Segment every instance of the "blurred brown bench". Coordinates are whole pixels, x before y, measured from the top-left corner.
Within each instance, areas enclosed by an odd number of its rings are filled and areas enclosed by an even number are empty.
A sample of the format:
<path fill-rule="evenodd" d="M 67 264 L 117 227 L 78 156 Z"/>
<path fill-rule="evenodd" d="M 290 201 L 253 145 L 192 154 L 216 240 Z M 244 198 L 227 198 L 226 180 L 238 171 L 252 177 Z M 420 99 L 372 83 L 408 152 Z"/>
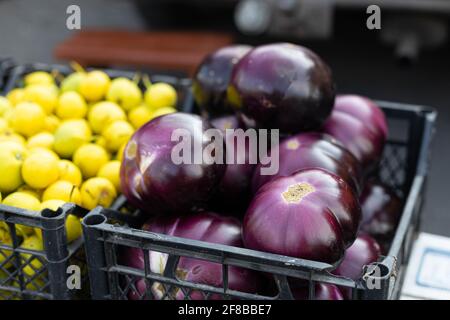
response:
<path fill-rule="evenodd" d="M 152 69 L 182 71 L 192 75 L 198 65 L 207 54 L 223 46 L 233 43 L 233 38 L 230 34 L 224 33 L 194 32 L 136 32 L 116 30 L 82 30 L 58 45 L 54 50 L 54 54 L 57 59 L 69 61 L 74 61 L 86 66 L 118 66 L 147 67 Z"/>

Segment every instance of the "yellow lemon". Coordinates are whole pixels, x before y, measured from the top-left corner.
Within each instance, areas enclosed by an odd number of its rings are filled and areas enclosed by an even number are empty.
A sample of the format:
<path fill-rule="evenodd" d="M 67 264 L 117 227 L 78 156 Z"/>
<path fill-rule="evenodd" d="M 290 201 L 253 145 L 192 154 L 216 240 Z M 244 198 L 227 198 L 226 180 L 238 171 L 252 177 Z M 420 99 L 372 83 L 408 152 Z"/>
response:
<path fill-rule="evenodd" d="M 166 83 L 157 83 L 152 85 L 146 90 L 144 98 L 147 105 L 150 109 L 155 110 L 159 108 L 166 107 L 175 107 L 177 100 L 177 93 L 175 89 L 170 85 Z"/>
<path fill-rule="evenodd" d="M 14 106 L 18 104 L 19 103 L 24 101 L 24 96 L 25 90 L 22 88 L 18 88 L 11 90 L 6 96 L 10 103 Z"/>
<path fill-rule="evenodd" d="M 77 149 L 78 150 L 74 153 L 73 160 L 74 164 L 81 170 L 84 179 L 90 178 L 96 176 L 101 166 L 109 161 L 109 156 L 105 149 L 98 145 L 90 143 L 91 144 L 86 144 Z"/>
<path fill-rule="evenodd" d="M 86 180 L 82 185 L 81 190 L 82 206 L 87 209 L 90 210 L 94 209 L 97 206 L 109 207 L 117 196 L 116 190 L 114 186 L 108 179 L 100 177 L 97 177 Z"/>
<path fill-rule="evenodd" d="M 107 126 L 102 133 L 102 135 L 106 140 L 106 145 L 108 149 L 112 152 L 117 152 L 123 143 L 126 143 L 134 133 L 134 129 L 131 124 L 123 120 L 119 120 L 112 123 Z"/>
<path fill-rule="evenodd" d="M 10 130 L 9 126 L 8 121 L 4 120 L 6 119 L 0 118 L 0 134 L 3 134 L 9 131 Z"/>
<path fill-rule="evenodd" d="M 54 141 L 54 137 L 51 133 L 47 132 L 41 132 L 29 138 L 26 144 L 27 148 L 41 147 L 44 148 L 51 149 L 53 145 Z"/>
<path fill-rule="evenodd" d="M 118 120 L 126 120 L 126 114 L 116 103 L 103 101 L 98 103 L 94 104 L 89 111 L 88 116 L 88 120 L 91 127 L 94 132 L 98 134 L 102 132 L 105 127 L 111 123 Z"/>
<path fill-rule="evenodd" d="M 43 265 L 40 259 L 35 255 L 27 253 L 21 253 L 21 257 L 23 261 L 22 264 L 26 266 L 23 267 L 23 272 L 29 276 L 32 276 L 39 272 Z M 33 236 L 26 237 L 20 247 L 26 249 L 36 251 L 41 251 L 44 249 L 42 241 L 37 235 L 31 235 Z"/>
<path fill-rule="evenodd" d="M 50 85 L 54 84 L 54 79 L 52 75 L 47 72 L 41 71 L 38 71 L 27 74 L 24 78 L 24 81 L 26 86 L 39 84 L 40 85 Z"/>
<path fill-rule="evenodd" d="M 114 102 L 118 104 L 126 111 L 130 110 L 140 104 L 142 100 L 142 93 L 140 89 L 137 84 L 129 79 L 122 77 L 120 77 L 113 80 L 112 81 L 107 93 L 106 100 Z"/>
<path fill-rule="evenodd" d="M 121 162 L 117 160 L 113 160 L 103 165 L 100 169 L 97 175 L 98 177 L 102 177 L 107 179 L 113 184 L 116 189 L 117 192 L 120 192 L 120 170 Z"/>
<path fill-rule="evenodd" d="M 158 109 L 153 112 L 151 118 L 153 119 L 160 116 L 168 114 L 177 112 L 177 110 L 175 108 L 171 107 L 163 107 Z"/>
<path fill-rule="evenodd" d="M 122 161 L 123 157 L 123 155 L 125 148 L 127 144 L 127 142 L 126 142 L 124 143 L 123 143 L 116 154 L 116 159 L 120 161 Z"/>
<path fill-rule="evenodd" d="M 54 134 L 55 138 L 53 148 L 61 157 L 66 158 L 71 158 L 76 150 L 82 145 L 88 143 L 91 139 L 91 131 L 87 123 L 84 119 L 72 119 L 64 122 L 58 127 Z"/>
<path fill-rule="evenodd" d="M 94 136 L 93 141 L 95 144 L 101 146 L 102 148 L 106 148 L 106 139 L 102 136 Z"/>
<path fill-rule="evenodd" d="M 110 85 L 110 78 L 104 71 L 95 70 L 86 74 L 86 76 L 81 79 L 79 87 L 79 91 L 84 98 L 89 101 L 98 101 L 102 99 L 106 94 Z"/>
<path fill-rule="evenodd" d="M 82 232 L 82 228 L 81 223 L 79 218 L 73 215 L 68 215 L 65 222 L 66 234 L 68 243 L 72 242 L 81 236 Z M 41 210 L 45 209 L 49 209 L 55 211 L 56 211 L 66 203 L 61 200 L 46 200 L 41 205 Z M 42 240 L 42 230 L 37 228 L 35 230 L 38 237 Z"/>
<path fill-rule="evenodd" d="M 78 187 L 81 185 L 82 179 L 82 175 L 80 169 L 74 164 L 71 161 L 67 160 L 60 160 L 58 163 L 59 174 L 59 178 L 60 180 L 64 180 L 70 182 L 76 186 Z"/>
<path fill-rule="evenodd" d="M 40 201 L 34 196 L 26 192 L 15 192 L 10 194 L 1 202 L 5 205 L 11 206 L 28 210 L 35 211 L 40 211 Z M 20 225 L 16 225 L 16 232 L 24 236 L 29 235 L 33 233 L 33 228 L 28 226 Z"/>
<path fill-rule="evenodd" d="M 0 117 L 2 117 L 7 111 L 12 109 L 12 105 L 8 99 L 2 96 L 0 96 Z"/>
<path fill-rule="evenodd" d="M 22 102 L 17 105 L 12 112 L 10 120 L 10 124 L 14 131 L 27 137 L 29 137 L 40 132 L 44 130 L 45 124 L 45 118 L 46 116 L 43 110 L 38 104 L 30 102 Z"/>
<path fill-rule="evenodd" d="M 9 193 L 15 190 L 23 184 L 21 173 L 23 162 L 27 155 L 27 152 L 24 146 L 16 142 L 10 141 L 0 142 L 0 192 L 5 193 Z"/>
<path fill-rule="evenodd" d="M 5 133 L 0 134 L 0 142 L 5 142 L 10 141 L 15 142 L 24 146 L 25 146 L 26 142 L 25 138 L 22 136 L 16 133 L 15 133 L 11 130 L 7 129 Z"/>
<path fill-rule="evenodd" d="M 27 185 L 23 185 L 17 189 L 17 192 L 23 192 L 28 194 L 34 197 L 40 201 L 42 193 L 41 190 L 36 190 Z"/>
<path fill-rule="evenodd" d="M 59 158 L 57 154 L 53 151 L 49 149 L 41 147 L 33 147 L 28 149 L 28 156 L 35 154 L 41 154 L 44 156 L 48 156 L 54 158 L 55 160 L 59 160 Z"/>
<path fill-rule="evenodd" d="M 139 106 L 131 110 L 128 115 L 128 119 L 135 129 L 139 128 L 152 119 L 152 112 L 146 106 L 142 105 Z"/>
<path fill-rule="evenodd" d="M 81 83 L 86 76 L 86 72 L 74 72 L 66 77 L 61 83 L 61 92 L 65 92 L 74 91 L 79 92 L 79 88 Z"/>
<path fill-rule="evenodd" d="M 77 186 L 70 182 L 62 180 L 58 180 L 48 187 L 44 192 L 42 198 L 43 201 L 52 200 L 61 200 L 67 202 L 71 202 L 81 206 L 81 197 L 80 192 Z"/>
<path fill-rule="evenodd" d="M 59 98 L 58 103 L 56 109 L 56 114 L 59 118 L 63 119 L 80 118 L 84 118 L 87 112 L 88 107 L 83 97 L 78 93 L 73 91 L 69 91 L 62 94 Z"/>
<path fill-rule="evenodd" d="M 54 133 L 60 124 L 60 120 L 54 115 L 50 115 L 45 118 L 45 128 L 44 126 L 45 131 L 52 133 Z"/>
<path fill-rule="evenodd" d="M 56 106 L 58 100 L 58 96 L 56 91 L 53 86 L 43 85 L 32 85 L 25 88 L 24 95 L 23 97 L 24 101 L 33 102 L 41 106 L 43 110 L 44 110 L 46 114 L 51 114 Z"/>
<path fill-rule="evenodd" d="M 58 163 L 59 159 L 56 159 L 52 156 L 41 152 L 41 153 L 35 152 L 37 153 L 32 153 L 27 157 L 23 163 L 22 168 L 22 176 L 26 184 L 35 189 L 41 189 L 45 188 L 57 180 L 59 175 Z"/>

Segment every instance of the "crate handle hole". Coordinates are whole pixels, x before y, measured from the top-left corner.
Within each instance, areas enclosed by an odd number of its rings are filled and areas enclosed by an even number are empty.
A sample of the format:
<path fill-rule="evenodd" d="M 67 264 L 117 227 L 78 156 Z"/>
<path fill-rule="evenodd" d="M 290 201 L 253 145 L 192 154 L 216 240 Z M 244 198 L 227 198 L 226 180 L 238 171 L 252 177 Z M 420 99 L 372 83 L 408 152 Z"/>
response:
<path fill-rule="evenodd" d="M 53 218 L 57 217 L 62 214 L 62 209 L 60 208 L 59 207 L 56 211 L 46 208 L 47 209 L 43 209 L 41 213 L 42 217 L 47 218 Z"/>
<path fill-rule="evenodd" d="M 92 226 L 102 224 L 106 222 L 106 217 L 103 215 L 98 214 L 94 214 L 94 215 L 87 216 L 84 220 L 84 224 L 87 225 Z"/>

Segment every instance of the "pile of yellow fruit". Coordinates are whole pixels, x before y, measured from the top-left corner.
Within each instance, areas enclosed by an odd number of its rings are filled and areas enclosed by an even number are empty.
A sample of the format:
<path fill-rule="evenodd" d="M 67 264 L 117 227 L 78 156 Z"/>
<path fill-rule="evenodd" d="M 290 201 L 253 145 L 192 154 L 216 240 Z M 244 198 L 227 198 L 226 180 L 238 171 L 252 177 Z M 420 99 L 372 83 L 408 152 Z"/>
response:
<path fill-rule="evenodd" d="M 90 210 L 99 205 L 109 207 L 120 192 L 120 161 L 124 147 L 135 130 L 153 118 L 168 113 L 176 112 L 175 107 L 177 96 L 175 89 L 167 83 L 148 84 L 144 93 L 135 82 L 123 77 L 112 79 L 103 71 L 97 70 L 87 72 L 80 69 L 57 82 L 58 74 L 39 71 L 25 75 L 23 86 L 10 91 L 5 98 L 0 96 L 0 200 L 2 204 L 36 211 L 47 208 L 55 210 L 68 201 Z M 43 250 L 41 230 L 18 225 L 15 230 L 23 238 L 22 247 Z M 81 222 L 76 216 L 69 216 L 66 221 L 68 243 L 81 236 Z M 11 244 L 11 238 L 6 224 L 0 221 L 0 243 Z M 5 260 L 6 252 L 0 253 L 0 264 Z"/>

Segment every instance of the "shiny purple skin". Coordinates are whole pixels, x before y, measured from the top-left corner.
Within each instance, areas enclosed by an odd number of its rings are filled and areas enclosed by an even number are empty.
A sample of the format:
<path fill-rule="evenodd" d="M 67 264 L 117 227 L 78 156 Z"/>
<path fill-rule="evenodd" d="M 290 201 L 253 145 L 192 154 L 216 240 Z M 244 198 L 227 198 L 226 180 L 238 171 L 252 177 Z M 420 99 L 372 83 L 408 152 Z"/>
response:
<path fill-rule="evenodd" d="M 208 164 L 204 161 L 199 164 L 175 164 L 171 158 L 172 149 L 181 140 L 171 141 L 171 135 L 175 129 L 187 129 L 191 134 L 192 146 L 197 142 L 201 141 L 202 150 L 211 142 L 205 134 L 205 130 L 211 128 L 209 124 L 196 115 L 181 113 L 174 113 L 156 118 L 144 125 L 132 136 L 125 149 L 121 166 L 121 189 L 128 200 L 136 207 L 141 209 L 150 216 L 171 213 L 177 214 L 195 211 L 204 207 L 222 178 L 226 168 L 226 164 Z"/>
<path fill-rule="evenodd" d="M 213 198 L 211 202 L 215 211 L 222 211 L 233 212 L 233 215 L 242 216 L 250 200 L 251 192 L 250 193 L 251 180 L 255 165 L 250 163 L 250 148 L 247 142 L 245 146 L 245 152 L 238 152 L 239 149 L 232 136 L 228 135 L 225 139 L 226 143 L 226 151 L 234 147 L 235 160 L 228 164 L 224 175 L 219 185 L 217 194 Z M 210 121 L 215 128 L 222 130 L 224 137 L 226 134 L 225 129 L 237 129 L 242 127 L 236 116 L 233 115 L 216 118 Z"/>
<path fill-rule="evenodd" d="M 288 176 L 299 170 L 313 167 L 322 168 L 341 177 L 359 194 L 361 181 L 361 171 L 359 163 L 353 155 L 331 136 L 325 134 L 312 132 L 310 133 L 301 133 L 286 139 L 279 144 L 279 170 L 277 174 L 273 175 L 261 175 L 261 168 L 265 166 L 259 164 L 255 169 L 252 180 L 252 191 L 254 193 L 264 184 L 281 176 Z"/>
<path fill-rule="evenodd" d="M 344 300 L 344 297 L 340 289 L 336 285 L 323 283 L 315 283 L 315 293 L 314 300 Z M 295 300 L 309 300 L 309 290 L 308 286 L 297 286 L 293 287 L 291 286 L 291 291 Z"/>
<path fill-rule="evenodd" d="M 360 161 L 365 172 L 369 173 L 375 169 L 381 157 L 387 137 L 388 129 L 386 119 L 382 110 L 373 102 L 367 98 L 355 95 L 338 95 L 336 99 L 333 111 L 330 117 L 323 126 L 323 132 L 327 133 L 333 136 L 338 140 Z"/>
<path fill-rule="evenodd" d="M 233 112 L 232 108 L 227 104 L 226 97 L 226 93 L 233 67 L 238 63 L 240 59 L 253 48 L 245 45 L 232 45 L 220 49 L 207 56 L 199 66 L 193 79 L 193 91 L 195 100 L 201 111 L 204 116 L 211 117 Z"/>
<path fill-rule="evenodd" d="M 260 46 L 254 49 L 244 56 L 234 68 L 227 94 L 227 98 L 230 103 L 241 115 L 242 119 L 247 127 L 274 129 L 280 129 L 280 133 L 292 134 L 304 131 L 319 129 L 330 114 L 333 107 L 335 95 L 335 88 L 330 69 L 315 53 L 306 48 L 297 45 L 285 43 L 279 43 Z"/>
<path fill-rule="evenodd" d="M 363 267 L 377 261 L 381 254 L 381 250 L 379 245 L 375 239 L 370 236 L 366 234 L 361 233 L 356 239 L 352 246 L 351 246 L 346 250 L 344 259 L 340 264 L 337 269 L 334 270 L 334 274 L 349 278 L 356 281 L 362 276 Z"/>
<path fill-rule="evenodd" d="M 242 247 L 241 226 L 240 222 L 236 218 L 222 216 L 208 212 L 203 212 L 192 215 L 175 217 L 158 217 L 150 220 L 143 226 L 143 230 L 178 237 L 237 247 Z M 222 287 L 222 265 L 202 260 L 181 257 L 177 266 L 177 276 L 187 281 L 196 283 Z M 231 266 L 230 265 L 228 273 L 228 285 L 230 289 L 251 293 L 256 293 L 260 282 L 259 276 L 250 270 Z M 128 266 L 140 269 L 144 269 L 144 258 L 142 250 L 129 248 L 124 251 L 124 258 L 123 262 Z M 136 299 L 145 292 L 146 288 L 144 280 L 140 279 L 136 284 L 140 295 L 136 293 L 129 296 L 130 299 Z M 179 300 L 186 298 L 183 292 L 180 290 L 173 292 L 171 298 Z M 193 291 L 190 295 L 190 299 L 204 299 L 203 294 L 197 291 Z M 149 258 L 150 268 L 152 268 L 152 259 L 157 257 L 158 253 L 154 252 L 149 252 Z M 209 299 L 221 299 L 221 295 L 212 295 Z"/>
<path fill-rule="evenodd" d="M 325 262 L 332 264 L 341 259 L 346 248 L 352 244 L 356 236 L 361 216 L 361 211 L 358 198 L 353 189 L 341 178 L 322 169 L 316 169 L 301 170 L 288 177 L 280 177 L 263 185 L 252 200 L 244 218 L 243 227 L 243 234 L 244 244 L 247 248 L 299 258 Z"/>
<path fill-rule="evenodd" d="M 366 184 L 360 197 L 360 201 L 362 210 L 362 215 L 361 230 L 367 233 L 376 239 L 382 247 L 383 254 L 387 254 L 387 251 L 393 238 L 402 213 L 402 202 L 390 188 L 375 180 L 371 180 Z"/>

